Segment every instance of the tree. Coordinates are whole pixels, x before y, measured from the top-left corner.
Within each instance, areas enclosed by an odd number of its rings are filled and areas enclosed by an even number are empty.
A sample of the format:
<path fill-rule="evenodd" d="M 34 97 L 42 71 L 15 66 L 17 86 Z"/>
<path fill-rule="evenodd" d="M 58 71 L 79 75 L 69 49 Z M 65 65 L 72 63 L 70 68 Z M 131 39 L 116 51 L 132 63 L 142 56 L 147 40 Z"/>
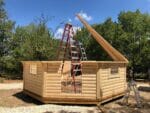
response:
<path fill-rule="evenodd" d="M 103 23 L 92 25 L 96 31 L 102 35 L 110 44 L 117 49 L 128 58 L 129 62 L 129 63 L 128 67 L 133 69 L 133 78 L 134 76 L 134 72 L 139 73 L 139 72 L 146 73 L 147 69 L 148 70 L 150 63 L 150 46 L 149 48 L 150 42 L 150 15 L 148 14 L 143 14 L 138 10 L 134 12 L 129 11 L 127 12 L 121 12 L 118 16 L 118 22 L 114 22 L 109 18 Z M 101 60 L 111 60 L 108 56 L 93 38 L 88 39 L 88 33 L 86 29 L 82 27 L 81 31 L 78 31 L 77 34 L 78 39 L 85 45 L 83 46 L 87 46 L 86 49 L 88 55 L 88 59 Z"/>
<path fill-rule="evenodd" d="M 15 24 L 13 21 L 9 20 L 6 12 L 4 8 L 4 4 L 5 5 L 3 1 L 4 0 L 0 0 L 0 73 L 3 73 L 4 72 L 6 67 L 5 66 L 5 55 L 6 57 L 9 53 L 9 51 L 8 47 L 10 38 L 12 35 L 12 31 L 14 27 L 14 23 Z"/>
<path fill-rule="evenodd" d="M 10 55 L 11 57 L 9 62 L 10 62 L 12 66 L 11 70 L 9 67 L 11 73 L 13 72 L 18 74 L 21 75 L 22 73 L 21 65 L 21 61 L 26 61 L 31 60 L 29 61 L 42 60 L 55 60 L 56 58 L 56 50 L 58 45 L 58 41 L 52 37 L 51 33 L 47 27 L 45 22 L 44 20 L 40 20 L 40 21 L 36 23 L 32 23 L 26 26 L 22 27 L 17 27 L 10 42 L 11 44 L 10 48 L 11 52 Z"/>
<path fill-rule="evenodd" d="M 122 12 L 119 14 L 118 21 L 119 19 L 119 24 L 122 25 L 122 29 L 126 32 L 128 40 L 129 40 L 127 44 L 126 42 L 126 45 L 129 45 L 125 47 L 129 50 L 126 53 L 127 56 L 130 61 L 130 67 L 132 67 L 133 71 L 133 79 L 134 77 L 134 73 L 138 71 L 139 71 L 139 66 L 140 67 L 143 67 L 140 69 L 142 71 L 147 71 L 148 69 L 148 65 L 150 65 L 150 57 L 149 55 L 150 51 L 148 39 L 150 36 L 150 15 L 146 14 L 142 14 L 138 9 L 136 12 L 129 12 L 131 11 L 126 12 Z M 144 55 L 144 59 L 143 57 Z"/>

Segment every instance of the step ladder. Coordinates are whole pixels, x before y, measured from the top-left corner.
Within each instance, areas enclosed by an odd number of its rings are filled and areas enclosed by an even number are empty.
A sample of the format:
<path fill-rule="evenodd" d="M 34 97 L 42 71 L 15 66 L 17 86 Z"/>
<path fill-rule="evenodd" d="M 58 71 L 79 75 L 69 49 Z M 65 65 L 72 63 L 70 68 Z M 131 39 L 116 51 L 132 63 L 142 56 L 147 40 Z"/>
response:
<path fill-rule="evenodd" d="M 60 42 L 60 43 L 57 53 L 58 58 L 57 59 L 62 61 L 62 65 L 60 70 L 62 75 L 63 71 L 64 65 L 65 60 L 69 59 L 67 52 L 68 53 L 69 52 L 69 48 L 70 44 L 69 46 L 70 38 L 71 35 L 69 35 L 73 32 L 72 25 L 68 23 L 65 25 L 65 26 L 61 41 Z"/>
<path fill-rule="evenodd" d="M 142 107 L 141 103 L 142 105 L 139 92 L 136 84 L 135 81 L 131 80 L 129 83 L 128 81 L 127 88 L 124 98 L 123 96 L 123 100 L 122 103 L 127 105 L 128 103 L 128 102 L 130 95 L 131 91 L 135 92 L 134 93 L 135 99 L 137 104 L 137 108 L 138 106 L 139 108 Z"/>
<path fill-rule="evenodd" d="M 71 76 L 73 77 L 74 91 L 76 94 L 76 89 L 75 76 L 82 75 L 81 60 L 80 52 L 78 44 L 78 42 L 72 38 L 71 40 L 70 38 L 70 51 L 71 55 L 70 53 L 71 57 Z"/>

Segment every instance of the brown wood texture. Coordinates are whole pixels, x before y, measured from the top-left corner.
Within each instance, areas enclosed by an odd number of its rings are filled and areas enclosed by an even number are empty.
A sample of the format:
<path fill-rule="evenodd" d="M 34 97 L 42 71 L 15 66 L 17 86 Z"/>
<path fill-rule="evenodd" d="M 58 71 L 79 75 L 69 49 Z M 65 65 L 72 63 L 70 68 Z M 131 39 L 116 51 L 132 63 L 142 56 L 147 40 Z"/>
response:
<path fill-rule="evenodd" d="M 54 61 L 44 61 L 39 62 L 35 61 L 26 61 L 28 62 L 23 62 L 23 71 L 24 87 L 24 91 L 30 92 L 29 95 L 45 103 L 73 103 L 77 104 L 81 102 L 82 103 L 87 104 L 100 102 L 108 100 L 113 99 L 118 96 L 124 94 L 124 92 L 126 88 L 126 63 L 124 62 L 118 62 L 118 64 L 115 60 L 114 63 L 110 61 L 103 62 L 97 61 L 85 61 L 81 62 L 82 66 L 82 74 L 81 78 L 76 77 L 76 80 L 82 80 L 82 92 L 80 93 L 65 93 L 61 92 L 61 86 L 62 74 L 57 70 L 59 70 L 61 66 L 61 62 L 56 61 L 56 65 Z M 33 65 L 31 64 L 37 65 L 37 74 L 35 75 L 31 74 L 30 71 L 30 65 Z M 112 66 L 117 66 L 119 71 L 118 70 L 118 75 L 111 75 L 110 70 Z M 64 73 L 65 71 L 64 75 L 68 75 L 69 74 L 68 69 L 70 64 L 68 60 L 65 64 Z M 54 71 L 48 71 L 51 70 L 54 69 Z"/>
<path fill-rule="evenodd" d="M 23 85 L 24 89 L 26 89 L 33 92 L 34 93 L 35 93 L 41 96 L 43 95 L 43 84 L 44 86 L 43 79 L 43 72 L 42 63 L 38 62 L 39 63 L 35 62 L 24 62 L 23 65 L 23 72 L 24 86 Z M 34 65 L 32 64 L 37 65 L 37 74 L 31 74 L 30 71 L 30 65 Z"/>
<path fill-rule="evenodd" d="M 110 63 L 102 64 L 103 63 L 99 64 L 99 68 L 100 80 L 100 89 L 101 99 L 104 100 L 108 97 L 112 97 L 113 99 L 113 96 L 118 94 L 119 95 L 120 93 L 124 93 L 126 88 L 126 65 L 124 64 L 119 63 L 114 65 L 114 64 L 111 63 L 109 64 Z M 112 66 L 116 66 L 118 69 L 118 73 L 114 75 L 113 74 L 112 75 L 110 70 Z"/>
<path fill-rule="evenodd" d="M 79 19 L 87 29 L 92 35 L 95 39 L 103 48 L 109 55 L 113 60 L 118 61 L 124 61 L 128 63 L 128 60 L 117 50 L 113 47 L 99 34 L 84 20 L 82 18 L 80 15 L 77 15 L 77 16 Z"/>
<path fill-rule="evenodd" d="M 67 79 L 67 77 L 69 74 L 70 66 L 71 62 L 70 61 L 66 61 L 64 67 L 63 74 L 55 73 L 55 74 L 48 71 L 44 73 L 44 81 L 45 85 L 44 90 L 44 97 L 54 96 L 54 95 L 59 97 L 61 96 L 63 98 L 91 98 L 96 99 L 96 77 L 97 63 L 95 62 L 85 62 L 82 64 L 84 68 L 83 67 L 82 73 L 83 71 L 83 75 L 81 76 L 82 86 L 82 94 L 67 93 L 63 93 L 61 90 L 61 84 L 62 78 L 63 76 L 63 80 Z M 52 65 L 47 69 L 52 70 L 54 65 L 57 69 L 56 65 L 53 64 L 53 67 Z M 77 76 L 75 80 L 78 81 L 79 78 Z M 96 71 L 93 71 L 89 72 L 90 69 L 91 71 L 91 69 Z M 58 66 L 59 68 L 59 65 Z"/>

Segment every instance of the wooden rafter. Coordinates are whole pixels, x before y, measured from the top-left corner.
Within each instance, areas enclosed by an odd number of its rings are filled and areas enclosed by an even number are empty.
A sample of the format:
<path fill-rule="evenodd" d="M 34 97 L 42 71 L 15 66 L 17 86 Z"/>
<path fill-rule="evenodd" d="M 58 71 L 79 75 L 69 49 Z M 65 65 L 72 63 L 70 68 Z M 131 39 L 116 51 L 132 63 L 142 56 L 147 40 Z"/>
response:
<path fill-rule="evenodd" d="M 113 60 L 118 61 L 126 61 L 124 62 L 128 63 L 128 60 L 117 50 L 113 47 L 110 45 L 112 44 L 110 44 L 98 33 L 82 18 L 78 13 L 77 16 L 79 19 L 91 34 L 93 37 L 102 47 L 109 55 Z"/>

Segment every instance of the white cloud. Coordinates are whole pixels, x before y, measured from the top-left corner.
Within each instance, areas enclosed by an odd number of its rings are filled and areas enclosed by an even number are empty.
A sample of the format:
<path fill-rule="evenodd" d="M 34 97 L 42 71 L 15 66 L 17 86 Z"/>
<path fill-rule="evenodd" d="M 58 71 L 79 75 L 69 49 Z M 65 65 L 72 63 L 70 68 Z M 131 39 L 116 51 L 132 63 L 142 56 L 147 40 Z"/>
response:
<path fill-rule="evenodd" d="M 59 28 L 56 32 L 54 36 L 55 36 L 55 38 L 61 39 L 62 37 L 62 36 L 64 29 L 63 28 Z"/>
<path fill-rule="evenodd" d="M 82 11 L 81 10 L 78 14 L 83 18 L 88 21 L 91 21 L 93 19 L 92 16 L 86 15 L 88 14 Z M 75 20 L 78 20 L 77 16 L 76 18 L 75 16 Z"/>
<path fill-rule="evenodd" d="M 81 27 L 75 26 L 73 28 L 75 34 L 77 31 L 81 31 Z"/>
<path fill-rule="evenodd" d="M 64 31 L 64 28 L 59 28 L 56 32 L 54 36 L 56 37 L 54 38 L 61 39 Z M 74 33 L 78 32 L 76 31 L 79 30 L 80 32 L 81 28 L 77 26 L 73 26 Z"/>
<path fill-rule="evenodd" d="M 67 20 L 70 22 L 72 22 L 72 19 L 70 18 Z"/>

